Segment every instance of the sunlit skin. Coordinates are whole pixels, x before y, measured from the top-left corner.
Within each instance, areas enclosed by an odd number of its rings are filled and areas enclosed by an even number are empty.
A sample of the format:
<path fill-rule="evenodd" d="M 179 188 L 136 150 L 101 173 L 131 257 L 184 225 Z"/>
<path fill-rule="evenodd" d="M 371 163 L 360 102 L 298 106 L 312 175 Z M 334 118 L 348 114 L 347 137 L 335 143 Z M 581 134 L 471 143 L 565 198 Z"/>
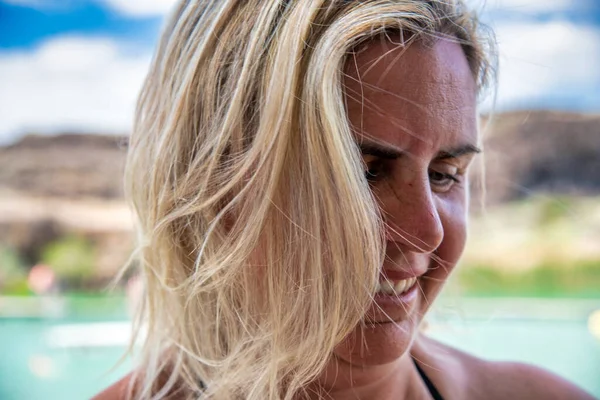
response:
<path fill-rule="evenodd" d="M 328 393 L 318 399 L 419 400 L 432 398 L 411 359 L 416 359 L 445 399 L 475 400 L 484 399 L 593 399 L 572 384 L 539 368 L 523 364 L 485 361 L 436 342 L 419 333 L 420 322 L 459 259 L 465 245 L 468 202 L 467 168 L 477 152 L 476 107 L 476 85 L 460 45 L 447 40 L 441 40 L 429 47 L 416 43 L 404 50 L 390 42 L 377 40 L 350 59 L 346 66 L 344 83 L 348 116 L 363 154 L 366 175 L 387 223 L 386 260 L 382 267 L 383 274 L 399 277 L 419 276 L 417 290 L 398 306 L 373 304 L 365 317 L 364 338 L 359 327 L 338 346 L 324 372 L 307 388 L 309 393 Z M 94 398 L 98 400 L 125 400 L 131 376 L 129 375 Z M 360 347 L 363 339 L 369 349 Z"/>
<path fill-rule="evenodd" d="M 426 392 L 410 358 L 409 352 L 423 316 L 439 292 L 458 260 L 465 246 L 468 202 L 468 184 L 466 172 L 477 150 L 476 107 L 476 85 L 461 46 L 446 40 L 440 40 L 431 46 L 415 43 L 407 49 L 387 41 L 373 41 L 367 48 L 350 58 L 345 70 L 345 87 L 348 116 L 362 150 L 366 176 L 379 203 L 387 226 L 386 260 L 382 269 L 400 271 L 411 276 L 419 276 L 417 293 L 413 300 L 399 307 L 382 309 L 374 303 L 364 319 L 372 324 L 363 331 L 368 350 L 360 348 L 361 336 L 359 328 L 335 350 L 335 356 L 320 382 L 334 398 L 412 398 Z"/>

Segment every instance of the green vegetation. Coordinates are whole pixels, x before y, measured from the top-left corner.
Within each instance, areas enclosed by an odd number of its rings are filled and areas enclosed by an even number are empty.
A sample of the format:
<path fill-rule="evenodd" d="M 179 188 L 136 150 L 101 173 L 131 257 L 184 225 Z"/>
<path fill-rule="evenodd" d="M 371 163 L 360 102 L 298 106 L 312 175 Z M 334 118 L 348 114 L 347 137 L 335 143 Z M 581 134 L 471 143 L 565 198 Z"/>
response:
<path fill-rule="evenodd" d="M 88 279 L 94 276 L 95 253 L 95 249 L 92 243 L 88 240 L 82 237 L 76 236 L 67 236 L 49 244 L 43 249 L 41 257 L 41 262 L 50 266 L 62 283 L 71 288 L 75 288 L 80 286 Z"/>
<path fill-rule="evenodd" d="M 542 265 L 526 270 L 514 270 L 508 269 L 504 270 L 482 266 L 467 266 L 459 267 L 453 280 L 465 295 L 480 296 L 507 296 L 530 297 L 570 297 L 593 298 L 600 297 L 600 259 L 596 262 L 585 262 L 571 266 L 565 266 L 548 264 Z"/>
<path fill-rule="evenodd" d="M 556 197 L 551 198 L 543 198 L 539 200 L 539 204 L 537 206 L 538 210 L 538 227 L 542 228 L 550 226 L 551 224 L 559 222 L 569 217 L 569 214 L 573 212 L 573 202 L 567 197 L 562 198 Z"/>
<path fill-rule="evenodd" d="M 524 200 L 495 207 L 473 217 L 470 226 L 470 237 L 461 264 L 453 279 L 465 294 L 482 296 L 577 297 L 600 297 L 600 202 L 598 198 L 554 197 L 539 195 Z"/>
<path fill-rule="evenodd" d="M 600 198 L 552 197 L 540 196 L 491 208 L 481 214 L 472 216 L 468 245 L 460 265 L 452 276 L 452 281 L 465 295 L 480 296 L 559 297 L 577 297 L 600 298 Z M 88 237 L 67 234 L 41 247 L 38 260 L 33 260 L 27 265 L 16 251 L 0 244 L 0 295 L 32 295 L 27 279 L 32 262 L 44 264 L 54 272 L 58 289 L 62 294 L 75 295 L 98 295 L 113 294 L 106 292 L 107 277 L 100 274 L 98 244 Z"/>
<path fill-rule="evenodd" d="M 7 247 L 0 246 L 0 291 L 17 295 L 25 295 L 30 294 L 27 283 L 27 275 L 24 268 L 24 263 L 17 252 Z"/>

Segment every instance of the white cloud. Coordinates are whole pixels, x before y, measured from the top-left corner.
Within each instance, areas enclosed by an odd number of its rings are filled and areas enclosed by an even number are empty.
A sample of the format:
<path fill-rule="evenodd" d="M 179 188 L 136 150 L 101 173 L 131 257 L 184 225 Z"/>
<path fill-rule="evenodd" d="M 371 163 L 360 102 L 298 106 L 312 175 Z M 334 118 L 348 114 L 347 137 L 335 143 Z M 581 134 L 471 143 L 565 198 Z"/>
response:
<path fill-rule="evenodd" d="M 600 31 L 597 27 L 575 24 L 565 21 L 555 21 L 551 22 L 507 23 L 498 24 L 495 28 L 498 40 L 499 60 L 498 109 L 513 108 L 539 103 L 544 97 L 565 98 L 577 91 L 582 91 L 600 87 Z"/>
<path fill-rule="evenodd" d="M 0 141 L 5 143 L 25 132 L 91 131 L 105 133 L 126 133 L 130 131 L 136 97 L 149 65 L 150 54 L 129 56 L 120 51 L 116 43 L 106 39 L 89 39 L 73 37 L 61 37 L 50 40 L 37 49 L 26 52 L 0 52 Z"/>
<path fill-rule="evenodd" d="M 161 16 L 169 12 L 178 1 L 176 0 L 103 0 L 107 5 L 118 12 L 132 17 Z"/>
<path fill-rule="evenodd" d="M 127 53 L 114 40 L 76 37 L 60 37 L 51 39 L 36 49 L 0 52 L 0 143 L 8 142 L 25 132 L 40 132 L 81 131 L 126 133 L 130 131 L 136 97 L 149 65 L 150 54 L 134 55 Z M 498 110 L 533 106 L 550 97 L 575 98 L 600 90 L 600 28 L 589 25 L 578 25 L 565 21 L 557 20 L 542 22 L 529 19 L 528 21 L 493 21 L 499 42 L 500 65 L 498 92 Z M 483 108 L 489 107 L 489 100 Z"/>
<path fill-rule="evenodd" d="M 501 11 L 513 13 L 521 13 L 530 15 L 545 12 L 549 12 L 554 13 L 577 7 L 578 2 L 580 6 L 585 0 L 506 0 L 489 0 L 485 1 L 479 0 L 469 0 L 469 3 L 476 7 L 481 6 L 487 12 L 494 12 Z"/>

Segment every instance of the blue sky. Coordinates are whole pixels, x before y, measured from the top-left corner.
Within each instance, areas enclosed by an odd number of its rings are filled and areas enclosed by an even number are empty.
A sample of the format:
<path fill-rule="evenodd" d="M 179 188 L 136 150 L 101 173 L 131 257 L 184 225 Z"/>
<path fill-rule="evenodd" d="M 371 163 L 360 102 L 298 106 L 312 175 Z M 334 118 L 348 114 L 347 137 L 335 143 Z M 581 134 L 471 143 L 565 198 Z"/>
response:
<path fill-rule="evenodd" d="M 164 18 L 175 0 L 0 0 L 0 143 L 10 142 L 26 132 L 49 133 L 68 131 L 110 133 L 127 133 L 130 127 L 135 98 L 146 71 Z M 496 111 L 549 108 L 598 113 L 600 107 L 600 0 L 467 0 L 470 4 L 481 11 L 482 19 L 496 31 L 499 45 L 499 78 Z M 482 103 L 485 110 L 491 108 L 491 97 Z"/>
<path fill-rule="evenodd" d="M 28 48 L 33 48 L 54 37 L 65 35 L 80 35 L 86 37 L 105 37 L 137 44 L 146 48 L 152 47 L 158 34 L 160 25 L 163 19 L 161 10 L 134 15 L 121 11 L 113 6 L 109 2 L 84 0 L 75 2 L 67 0 L 60 2 L 55 0 L 39 1 L 18 0 L 20 1 L 0 1 L 0 24 L 2 35 L 0 35 L 0 49 L 4 50 Z"/>

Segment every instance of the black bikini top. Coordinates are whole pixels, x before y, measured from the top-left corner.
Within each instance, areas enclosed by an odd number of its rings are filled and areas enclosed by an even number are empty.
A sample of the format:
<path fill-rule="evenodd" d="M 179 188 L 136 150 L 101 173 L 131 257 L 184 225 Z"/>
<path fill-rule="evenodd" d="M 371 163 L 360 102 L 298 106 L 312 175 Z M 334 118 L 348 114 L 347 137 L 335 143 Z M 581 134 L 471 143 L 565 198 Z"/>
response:
<path fill-rule="evenodd" d="M 434 400 L 444 400 L 443 398 L 433 383 L 421 368 L 418 364 L 414 358 L 413 357 L 413 362 L 421 378 L 424 382 L 431 395 Z"/>

